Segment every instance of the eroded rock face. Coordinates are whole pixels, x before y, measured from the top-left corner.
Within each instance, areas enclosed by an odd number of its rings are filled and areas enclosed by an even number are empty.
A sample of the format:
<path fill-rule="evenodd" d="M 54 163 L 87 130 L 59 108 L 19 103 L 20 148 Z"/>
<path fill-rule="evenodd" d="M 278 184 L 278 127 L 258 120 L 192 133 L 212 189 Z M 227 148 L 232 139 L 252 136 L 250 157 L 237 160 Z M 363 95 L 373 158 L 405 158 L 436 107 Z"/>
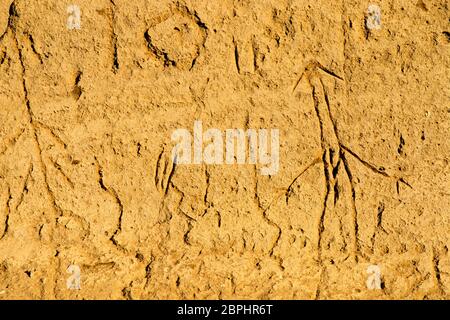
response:
<path fill-rule="evenodd" d="M 0 299 L 24 298 L 95 299 L 216 298 L 253 299 L 398 298 L 450 298 L 449 220 L 450 143 L 448 5 L 445 1 L 397 1 L 393 4 L 356 1 L 132 1 L 77 1 L 80 17 L 69 17 L 77 10 L 60 1 L 7 0 L 0 3 L 0 243 Z M 215 163 L 178 163 L 174 162 L 172 133 L 181 128 L 192 132 L 192 125 L 201 121 L 204 131 L 279 129 L 279 167 L 274 175 L 261 175 L 262 162 L 251 160 L 251 150 L 245 149 L 244 160 Z M 367 20 L 379 11 L 380 22 L 376 28 L 368 28 Z"/>

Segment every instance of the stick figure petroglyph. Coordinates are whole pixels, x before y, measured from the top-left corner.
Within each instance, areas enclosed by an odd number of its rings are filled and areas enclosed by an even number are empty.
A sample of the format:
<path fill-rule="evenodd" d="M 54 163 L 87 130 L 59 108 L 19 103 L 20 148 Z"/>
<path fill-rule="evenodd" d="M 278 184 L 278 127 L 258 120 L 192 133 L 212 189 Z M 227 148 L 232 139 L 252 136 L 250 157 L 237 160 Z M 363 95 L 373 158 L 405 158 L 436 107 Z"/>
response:
<path fill-rule="evenodd" d="M 44 138 L 48 138 L 61 153 L 62 157 L 70 159 L 71 155 L 67 148 L 67 144 L 63 141 L 55 129 L 40 121 L 34 112 L 34 105 L 31 98 L 29 72 L 37 66 L 42 67 L 46 62 L 43 58 L 46 54 L 41 54 L 36 51 L 34 40 L 29 30 L 22 30 L 20 22 L 21 14 L 14 0 L 9 7 L 9 15 L 6 29 L 0 36 L 0 47 L 5 49 L 5 54 L 11 59 L 15 59 L 19 66 L 18 71 L 20 82 L 23 113 L 20 135 L 27 135 L 31 141 L 29 169 L 23 181 L 19 204 L 22 200 L 28 188 L 27 182 L 35 177 L 40 176 L 41 181 L 48 206 L 46 213 L 48 219 L 49 237 L 56 249 L 56 242 L 53 237 L 56 232 L 58 217 L 64 216 L 64 212 L 56 196 L 56 191 L 49 178 L 52 171 L 58 173 L 72 190 L 74 185 L 70 178 L 61 167 L 51 156 L 46 154 L 46 147 Z M 50 268 L 48 277 L 52 280 L 47 281 L 46 293 L 50 297 L 54 294 L 56 283 L 56 268 Z M 25 142 L 18 137 L 13 138 L 4 151 L 8 148 L 12 148 L 17 144 Z M 32 59 L 28 58 L 32 52 L 38 59 L 37 65 L 33 65 Z M 8 237 L 9 228 L 5 227 L 5 231 L 1 238 Z M 17 211 L 18 204 L 15 204 L 8 214 Z M 56 254 L 53 260 L 57 259 Z"/>

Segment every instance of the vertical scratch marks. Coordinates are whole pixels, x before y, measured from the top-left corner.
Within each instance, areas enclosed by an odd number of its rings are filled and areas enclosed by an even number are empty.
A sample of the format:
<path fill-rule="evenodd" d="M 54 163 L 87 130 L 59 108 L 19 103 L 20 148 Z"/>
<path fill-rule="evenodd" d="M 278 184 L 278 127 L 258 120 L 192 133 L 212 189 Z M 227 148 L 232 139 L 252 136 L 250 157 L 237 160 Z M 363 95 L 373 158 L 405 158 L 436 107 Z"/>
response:
<path fill-rule="evenodd" d="M 122 223 L 124 211 L 124 207 L 122 202 L 117 192 L 114 188 L 106 186 L 104 182 L 104 174 L 103 169 L 100 165 L 98 160 L 95 156 L 95 160 L 97 168 L 99 179 L 98 181 L 101 189 L 108 193 L 115 201 L 118 206 L 119 210 L 118 220 L 116 226 L 116 228 L 109 240 L 118 248 L 122 251 L 126 251 L 126 249 L 119 244 L 116 238 L 122 231 Z"/>

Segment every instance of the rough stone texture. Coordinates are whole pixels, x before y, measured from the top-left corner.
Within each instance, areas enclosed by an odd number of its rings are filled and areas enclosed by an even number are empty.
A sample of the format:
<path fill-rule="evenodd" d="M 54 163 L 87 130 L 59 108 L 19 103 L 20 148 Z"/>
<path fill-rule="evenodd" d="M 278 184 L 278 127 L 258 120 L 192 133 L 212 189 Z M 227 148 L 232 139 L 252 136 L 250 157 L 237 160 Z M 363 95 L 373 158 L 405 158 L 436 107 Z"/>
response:
<path fill-rule="evenodd" d="M 0 299 L 24 298 L 29 299 L 213 299 L 217 298 L 294 299 L 361 298 L 368 299 L 415 298 L 450 298 L 450 255 L 448 251 L 450 223 L 450 45 L 449 2 L 445 0 L 381 0 L 382 30 L 366 30 L 365 17 L 369 2 L 358 0 L 263 0 L 179 1 L 73 0 L 81 8 L 82 30 L 66 29 L 68 0 L 0 0 L 0 290 Z M 280 128 L 280 169 L 277 175 L 261 176 L 258 165 L 173 165 L 171 133 L 177 128 L 192 128 L 195 120 L 202 120 L 204 128 Z M 370 290 L 366 287 L 367 267 L 373 264 L 381 268 L 382 290 Z M 68 266 L 74 264 L 81 268 L 81 290 L 67 290 Z"/>

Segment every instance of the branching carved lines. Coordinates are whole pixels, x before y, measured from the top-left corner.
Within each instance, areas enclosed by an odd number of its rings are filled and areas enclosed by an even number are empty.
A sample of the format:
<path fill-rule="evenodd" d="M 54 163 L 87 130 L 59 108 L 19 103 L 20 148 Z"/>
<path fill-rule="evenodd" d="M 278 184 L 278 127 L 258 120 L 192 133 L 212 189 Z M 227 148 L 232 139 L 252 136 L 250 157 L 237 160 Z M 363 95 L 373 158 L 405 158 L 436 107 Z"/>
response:
<path fill-rule="evenodd" d="M 15 2 L 13 1 L 10 6 L 9 10 L 9 14 L 8 19 L 7 26 L 5 30 L 1 36 L 0 34 L 0 42 L 3 41 L 4 37 L 8 34 L 10 30 L 14 30 L 15 33 L 15 24 L 14 26 L 15 19 L 19 18 L 18 17 L 18 14 L 15 6 Z"/>
<path fill-rule="evenodd" d="M 343 78 L 316 61 L 311 61 L 306 67 L 294 87 L 294 92 L 304 77 L 311 88 L 311 93 L 314 104 L 314 109 L 319 123 L 322 154 L 321 161 L 317 159 L 311 163 L 311 165 L 301 172 L 299 176 L 308 170 L 312 166 L 322 161 L 323 169 L 323 174 L 326 182 L 322 210 L 318 222 L 318 235 L 317 246 L 318 260 L 322 262 L 322 237 L 325 229 L 324 225 L 331 195 L 333 194 L 333 204 L 335 205 L 339 198 L 339 193 L 338 180 L 340 169 L 343 167 L 345 175 L 349 182 L 351 191 L 353 232 L 352 237 L 352 257 L 356 260 L 360 252 L 360 246 L 358 240 L 359 236 L 358 213 L 356 202 L 356 191 L 353 174 L 347 158 L 348 154 L 371 171 L 384 177 L 394 179 L 397 184 L 402 183 L 412 188 L 404 179 L 389 174 L 385 172 L 384 168 L 375 166 L 369 162 L 363 159 L 348 147 L 343 144 L 340 138 L 336 122 L 331 112 L 330 101 L 327 89 L 323 82 L 321 72 L 338 80 L 343 80 Z M 292 187 L 299 177 L 297 177 L 287 189 L 286 196 L 286 202 L 292 191 Z"/>
<path fill-rule="evenodd" d="M 158 222 L 161 223 L 169 222 L 172 218 L 172 212 L 168 209 L 166 201 L 170 191 L 172 190 L 178 193 L 181 197 L 179 204 L 180 205 L 184 198 L 184 193 L 180 190 L 172 183 L 172 179 L 175 173 L 176 167 L 175 161 L 172 160 L 171 157 L 166 154 L 164 147 L 163 147 L 158 157 L 156 164 L 154 178 L 155 186 L 158 191 L 162 197 L 159 208 L 158 213 L 159 217 L 163 216 L 163 219 Z M 188 220 L 188 224 L 190 225 L 190 220 Z M 186 241 L 186 235 L 185 238 Z"/>
<path fill-rule="evenodd" d="M 387 233 L 383 226 L 383 215 L 385 208 L 385 206 L 383 202 L 380 202 L 380 203 L 377 209 L 377 224 L 371 239 L 372 248 L 372 252 L 375 248 L 375 243 L 376 237 L 379 232 L 383 232 L 383 233 L 387 234 Z"/>
<path fill-rule="evenodd" d="M 176 159 L 173 159 L 165 153 L 164 146 L 158 157 L 156 165 L 154 179 L 156 188 L 160 193 L 162 197 L 158 214 L 164 217 L 159 223 L 169 223 L 173 216 L 172 212 L 168 207 L 167 200 L 170 191 L 179 195 L 179 199 L 175 213 L 181 215 L 185 220 L 187 224 L 187 228 L 183 236 L 184 244 L 190 246 L 191 244 L 189 239 L 189 235 L 194 226 L 194 224 L 197 220 L 179 209 L 185 197 L 184 192 L 177 187 L 172 181 L 174 175 L 176 170 Z M 203 200 L 207 202 L 207 192 Z M 206 214 L 207 207 L 205 206 L 204 214 Z"/>
<path fill-rule="evenodd" d="M 25 128 L 22 128 L 19 132 L 19 133 L 7 139 L 6 140 L 3 147 L 0 150 L 0 155 L 1 155 L 5 154 L 7 150 L 14 146 L 23 134 L 25 132 Z"/>

